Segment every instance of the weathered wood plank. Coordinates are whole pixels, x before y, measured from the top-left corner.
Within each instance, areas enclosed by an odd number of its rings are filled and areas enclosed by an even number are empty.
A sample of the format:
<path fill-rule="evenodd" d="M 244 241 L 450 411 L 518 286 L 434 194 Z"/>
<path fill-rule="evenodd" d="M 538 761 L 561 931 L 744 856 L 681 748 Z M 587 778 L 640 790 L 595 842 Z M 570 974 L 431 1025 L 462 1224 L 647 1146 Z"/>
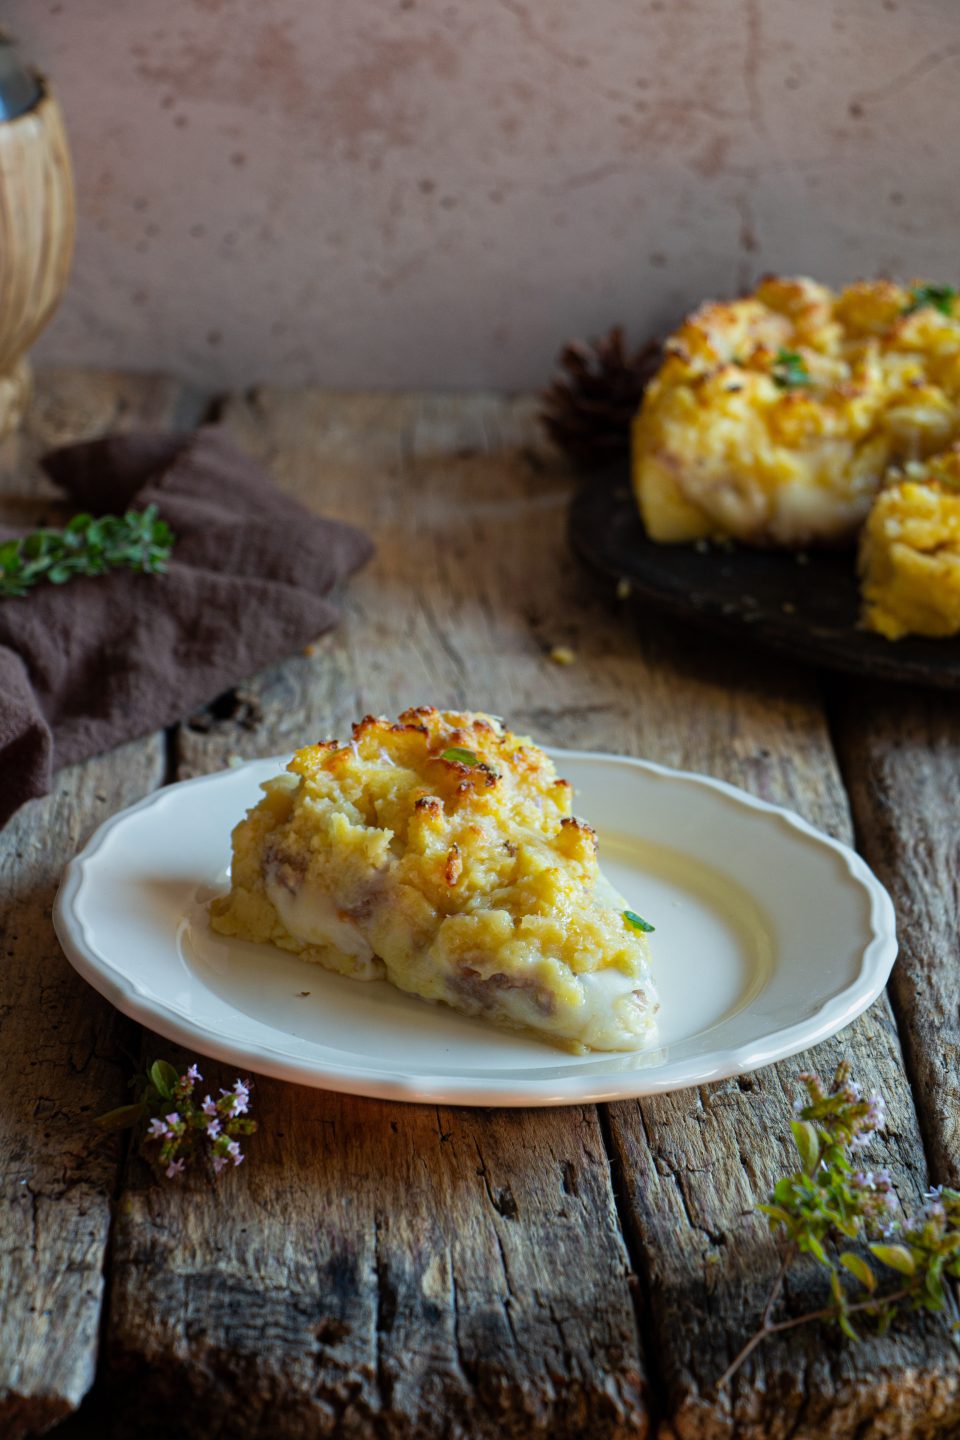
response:
<path fill-rule="evenodd" d="M 118 1161 L 117 1142 L 104 1145 L 89 1124 L 93 1116 L 125 1099 L 119 1042 L 131 1040 L 131 1028 L 70 969 L 51 930 L 50 909 L 61 869 L 99 822 L 162 782 L 165 761 L 162 737 L 153 737 L 61 773 L 52 795 L 25 807 L 0 834 L 0 935 L 4 945 L 0 988 L 0 1432 L 5 1438 L 42 1430 L 76 1407 L 92 1382 L 98 1343 L 106 1246 Z M 36 455 L 55 444 L 120 425 L 169 423 L 178 399 L 177 386 L 165 381 L 98 376 L 42 376 L 23 430 L 4 444 L 0 458 L 0 515 L 13 522 L 33 523 L 52 493 L 34 469 Z"/>
<path fill-rule="evenodd" d="M 835 732 L 860 848 L 891 893 L 897 907 L 900 949 L 890 986 L 933 1175 L 938 1183 L 960 1185 L 960 718 L 955 701 L 946 696 L 875 685 L 851 687 L 836 685 Z"/>
<path fill-rule="evenodd" d="M 136 1166 L 120 1199 L 110 1310 L 108 1387 L 126 1413 L 128 1429 L 149 1436 L 167 1429 L 175 1408 L 180 1434 L 194 1436 L 435 1435 L 470 1437 L 537 1435 L 578 1436 L 589 1422 L 598 1435 L 644 1434 L 633 1317 L 625 1300 L 627 1264 L 609 1191 L 609 1174 L 593 1111 L 571 1112 L 561 1127 L 515 1111 L 492 1114 L 381 1105 L 264 1082 L 255 1091 L 262 1131 L 249 1145 L 250 1164 L 228 1178 L 219 1195 L 155 1187 Z"/>
<path fill-rule="evenodd" d="M 61 868 L 100 821 L 161 783 L 164 769 L 162 737 L 128 746 L 110 756 L 63 771 L 53 795 L 25 806 L 0 835 L 0 925 L 4 954 L 0 1012 L 0 1434 L 13 1437 L 43 1428 L 75 1407 L 93 1382 L 111 1198 L 117 1175 L 118 1145 L 102 1143 L 90 1124 L 95 1115 L 125 1100 L 121 1043 L 131 1045 L 132 1029 L 71 970 L 53 934 L 49 913 Z"/>
<path fill-rule="evenodd" d="M 111 1390 L 125 1400 L 128 1423 L 142 1431 L 143 1396 L 158 1415 L 185 1393 L 177 1418 L 183 1434 L 286 1437 L 314 1435 L 487 1437 L 642 1436 L 645 1432 L 644 1383 L 625 1252 L 596 1110 L 500 1113 L 389 1105 L 263 1082 L 256 1093 L 262 1131 L 250 1145 L 250 1165 L 230 1176 L 222 1198 L 149 1187 L 136 1169 L 126 1179 L 117 1227 L 108 1346 Z M 525 414 L 498 401 L 345 400 L 301 393 L 229 407 L 226 418 L 244 443 L 266 455 L 280 481 L 315 505 L 375 528 L 379 557 L 348 589 L 345 625 L 315 649 L 254 682 L 263 714 L 254 729 L 210 717 L 180 731 L 180 774 L 220 766 L 230 753 L 268 753 L 344 728 L 368 709 L 392 712 L 421 699 L 492 704 L 506 682 L 533 701 L 551 675 L 523 617 L 506 649 L 517 674 L 500 680 L 501 644 L 497 574 L 478 593 L 485 528 L 509 522 L 516 561 L 536 538 L 544 511 L 560 512 L 535 468 L 505 468 L 500 431 L 526 433 Z"/>

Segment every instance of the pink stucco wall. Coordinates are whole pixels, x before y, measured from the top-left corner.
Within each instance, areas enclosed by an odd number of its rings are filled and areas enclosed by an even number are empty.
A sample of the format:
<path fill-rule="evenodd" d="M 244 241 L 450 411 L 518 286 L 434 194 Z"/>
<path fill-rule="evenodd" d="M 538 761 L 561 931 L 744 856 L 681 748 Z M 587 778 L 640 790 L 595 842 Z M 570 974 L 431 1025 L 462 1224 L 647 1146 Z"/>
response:
<path fill-rule="evenodd" d="M 960 6 L 953 0 L 161 0 L 7 0 L 3 22 L 51 75 L 68 115 L 79 185 L 80 231 L 71 292 L 39 348 L 46 361 L 168 369 L 212 386 L 311 379 L 337 386 L 524 386 L 540 383 L 561 340 L 626 319 L 638 335 L 707 293 L 732 291 L 766 269 L 801 270 L 834 280 L 880 269 L 957 280 L 960 201 L 953 142 L 960 116 Z"/>

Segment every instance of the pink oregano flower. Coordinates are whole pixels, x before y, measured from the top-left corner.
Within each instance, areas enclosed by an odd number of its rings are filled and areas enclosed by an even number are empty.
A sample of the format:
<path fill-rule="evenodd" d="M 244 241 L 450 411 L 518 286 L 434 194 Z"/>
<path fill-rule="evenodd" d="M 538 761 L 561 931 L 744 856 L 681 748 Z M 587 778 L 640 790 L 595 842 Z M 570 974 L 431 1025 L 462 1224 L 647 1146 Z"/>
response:
<path fill-rule="evenodd" d="M 196 1063 L 191 1064 L 182 1075 L 166 1061 L 154 1061 L 137 1083 L 141 1086 L 139 1100 L 99 1118 L 97 1123 L 106 1129 L 115 1129 L 147 1122 L 142 1141 L 143 1154 L 170 1180 L 179 1178 L 193 1164 L 209 1164 L 215 1176 L 242 1163 L 244 1157 L 237 1137 L 253 1133 L 258 1126 L 249 1115 L 252 1081 L 237 1079 L 232 1089 L 222 1090 L 216 1101 L 207 1093 L 199 1103 L 194 1097 L 194 1091 L 203 1078 Z"/>

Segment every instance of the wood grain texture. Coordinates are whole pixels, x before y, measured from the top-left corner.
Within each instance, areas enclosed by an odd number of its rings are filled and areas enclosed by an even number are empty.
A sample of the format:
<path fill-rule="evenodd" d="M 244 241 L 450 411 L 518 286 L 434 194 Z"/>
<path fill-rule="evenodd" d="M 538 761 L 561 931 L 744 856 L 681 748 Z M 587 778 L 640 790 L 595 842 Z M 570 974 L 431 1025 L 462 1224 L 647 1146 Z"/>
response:
<path fill-rule="evenodd" d="M 570 1112 L 558 1120 L 516 1112 L 485 1114 L 355 1100 L 260 1080 L 255 1093 L 261 1132 L 248 1143 L 249 1165 L 227 1178 L 215 1194 L 153 1185 L 137 1166 L 124 1189 L 117 1224 L 108 1338 L 109 1390 L 126 1418 L 122 1433 L 161 1434 L 175 1408 L 180 1434 L 205 1437 L 343 1435 L 578 1436 L 589 1423 L 598 1435 L 643 1435 L 642 1384 L 626 1281 L 628 1265 L 610 1192 L 609 1172 L 594 1111 Z"/>
<path fill-rule="evenodd" d="M 164 763 L 162 738 L 155 738 L 62 773 L 54 793 L 25 807 L 0 834 L 0 930 L 3 944 L 3 976 L 0 993 L 0 1435 L 14 1437 L 41 1429 L 76 1406 L 92 1383 L 98 1342 L 105 1256 L 119 1152 L 116 1140 L 105 1145 L 90 1123 L 95 1115 L 125 1100 L 121 1044 L 132 1045 L 132 1029 L 69 968 L 53 933 L 50 913 L 60 871 L 99 822 L 162 782 Z"/>
<path fill-rule="evenodd" d="M 379 556 L 347 592 L 345 625 L 312 650 L 252 682 L 236 723 L 226 705 L 179 732 L 180 773 L 196 773 L 234 754 L 263 754 L 339 733 L 358 715 L 425 701 L 490 708 L 544 741 L 623 751 L 723 776 L 769 799 L 786 802 L 832 833 L 849 839 L 850 821 L 819 697 L 811 680 L 771 661 L 738 658 L 638 610 L 629 618 L 604 601 L 570 557 L 563 539 L 569 480 L 538 447 L 529 404 L 488 398 L 351 397 L 276 391 L 227 406 L 226 421 L 241 441 L 267 459 L 281 483 L 309 503 L 374 529 Z M 577 1434 L 588 1411 L 599 1434 L 636 1433 L 637 1358 L 592 1111 L 503 1117 L 457 1112 L 437 1127 L 458 1136 L 454 1153 L 438 1145 L 422 1112 L 301 1092 L 302 1116 L 334 1129 L 354 1113 L 384 1161 L 375 1199 L 367 1193 L 371 1172 L 332 1147 L 316 1176 L 353 1202 L 341 1240 L 351 1267 L 349 1336 L 318 1346 L 305 1370 L 302 1303 L 326 1325 L 341 1302 L 285 1263 L 271 1272 L 268 1294 L 287 1285 L 295 1318 L 256 1369 L 267 1396 L 237 1433 L 262 1434 L 267 1404 L 279 1434 L 329 1433 L 349 1415 L 349 1434 L 494 1434 Z M 752 1078 L 610 1109 L 602 1118 L 638 1284 L 638 1307 L 665 1437 L 894 1436 L 947 1434 L 960 1415 L 956 1356 L 939 1321 L 852 1349 L 813 1331 L 761 1350 L 727 1395 L 717 1397 L 713 1383 L 755 1324 L 775 1266 L 774 1248 L 751 1210 L 791 1160 L 784 1140 L 797 1071 L 807 1062 L 828 1069 L 849 1053 L 864 1085 L 889 1095 L 891 1125 L 875 1159 L 890 1164 L 905 1197 L 918 1197 L 927 1182 L 924 1157 L 890 1008 L 884 1001 L 837 1042 Z M 150 1372 L 194 1378 L 197 1412 L 209 1424 L 220 1358 L 191 1365 L 182 1346 L 192 1311 L 168 1302 L 163 1264 L 134 1262 L 159 1234 L 176 1254 L 189 1208 L 165 1193 L 123 1220 L 111 1343 L 136 1387 Z M 196 1325 L 202 1357 L 251 1356 L 249 1261 L 218 1288 L 216 1318 Z M 591 1177 L 588 1208 L 552 1222 L 550 1287 L 534 1260 L 561 1158 Z M 294 1249 L 329 1258 L 331 1241 L 307 1186 L 283 1217 Z M 189 1272 L 205 1288 L 218 1270 L 217 1223 L 193 1220 Z M 492 1182 L 451 1192 L 447 1168 L 469 1133 Z M 545 1343 L 544 1309 L 563 1317 L 566 1342 L 544 1370 L 529 1361 Z M 478 1345 L 480 1371 L 465 1363 L 457 1337 L 484 1333 L 497 1313 L 501 1343 Z M 289 1094 L 265 1083 L 260 1095 L 267 1126 L 288 1115 Z M 789 1306 L 822 1293 L 809 1273 L 788 1289 Z M 402 1385 L 377 1390 L 385 1354 L 394 1355 Z M 575 664 L 559 667 L 547 658 L 557 643 L 574 649 Z M 265 1253 L 283 1253 L 270 1229 L 260 1233 Z M 506 1215 L 489 1202 L 509 1191 Z M 464 1243 L 450 1250 L 450 1221 Z"/>
<path fill-rule="evenodd" d="M 828 1075 L 842 1056 L 848 1057 L 865 1092 L 880 1091 L 888 1100 L 888 1130 L 870 1149 L 870 1165 L 888 1165 L 904 1203 L 914 1206 L 928 1183 L 924 1153 L 891 1008 L 885 997 L 843 1034 L 788 1062 L 714 1086 L 612 1106 L 608 1117 L 611 1144 L 625 1199 L 621 1211 L 652 1307 L 656 1344 L 650 1363 L 665 1392 L 670 1434 L 684 1440 L 730 1437 L 776 1440 L 780 1437 L 913 1436 L 951 1434 L 960 1416 L 960 1375 L 946 1323 L 938 1320 L 925 1327 L 914 1324 L 854 1348 L 813 1327 L 764 1344 L 720 1397 L 713 1383 L 757 1325 L 776 1265 L 774 1245 L 753 1208 L 796 1162 L 791 1143 L 784 1140 L 799 1071 L 810 1067 Z M 709 771 L 793 808 L 830 833 L 849 839 L 849 822 L 820 707 L 799 683 L 765 669 L 765 681 L 753 683 L 730 660 L 702 652 L 697 667 L 701 684 L 715 680 L 715 701 L 685 706 L 684 739 L 671 735 L 665 713 L 655 758 Z M 788 1285 L 783 1314 L 798 1314 L 824 1303 L 825 1287 L 815 1265 L 800 1266 Z M 781 699 L 753 707 L 748 699 L 758 683 L 782 686 Z M 724 706 L 719 689 L 727 679 L 735 682 L 731 706 Z M 726 729 L 731 742 L 718 752 L 715 737 Z M 780 757 L 775 769 L 756 759 Z"/>
<path fill-rule="evenodd" d="M 575 1437 L 641 1436 L 646 1432 L 645 1387 L 626 1255 L 596 1110 L 489 1112 L 382 1104 L 263 1081 L 258 1082 L 257 1113 L 263 1130 L 249 1145 L 251 1160 L 214 1199 L 149 1186 L 141 1172 L 130 1172 L 117 1221 L 108 1347 L 111 1391 L 124 1406 L 129 1428 L 143 1433 L 143 1398 L 150 1414 L 168 1414 L 173 1395 L 190 1396 L 177 1421 L 190 1436 Z M 252 683 L 260 719 L 216 719 L 228 704 L 180 729 L 177 772 L 185 776 L 222 765 L 229 755 L 280 752 L 307 738 L 339 732 L 368 710 L 395 711 L 423 698 L 494 704 L 502 646 L 513 669 L 506 683 L 533 700 L 554 677 L 525 616 L 516 620 L 497 597 L 502 574 L 491 574 L 486 592 L 476 559 L 485 525 L 530 539 L 545 510 L 563 513 L 558 493 L 544 495 L 540 471 L 519 461 L 514 433 L 527 434 L 526 410 L 496 401 L 340 400 L 308 394 L 271 397 L 228 408 L 227 420 L 243 443 L 267 456 L 278 479 L 310 504 L 373 526 L 380 549 L 374 564 L 347 589 L 345 625 L 317 646 Z"/>
<path fill-rule="evenodd" d="M 956 704 L 932 694 L 891 694 L 881 686 L 836 689 L 835 734 L 844 775 L 849 790 L 859 847 L 892 895 L 897 909 L 900 951 L 889 989 L 900 1023 L 908 1071 L 920 1112 L 932 1173 L 937 1182 L 960 1186 L 960 721 Z"/>
<path fill-rule="evenodd" d="M 104 1262 L 119 1152 L 116 1140 L 105 1145 L 89 1123 L 93 1116 L 125 1099 L 121 1041 L 131 1044 L 131 1028 L 70 969 L 53 934 L 50 911 L 60 872 L 98 823 L 162 782 L 165 763 L 163 737 L 153 737 L 60 773 L 54 793 L 25 807 L 0 834 L 0 936 L 4 950 L 0 1002 L 0 1432 L 6 1440 L 44 1428 L 76 1407 L 93 1380 L 101 1313 Z M 178 388 L 166 381 L 46 376 L 38 388 L 38 401 L 24 428 L 0 450 L 0 514 L 11 523 L 35 523 L 39 510 L 49 511 L 50 491 L 34 469 L 38 452 L 75 436 L 80 416 L 91 431 L 121 424 L 158 423 L 174 414 Z"/>
<path fill-rule="evenodd" d="M 889 1166 L 907 1206 L 917 1201 L 928 1183 L 925 1157 L 893 1013 L 885 997 L 844 1034 L 789 1062 L 716 1086 L 611 1107 L 607 1123 L 626 1230 L 650 1301 L 651 1369 L 666 1398 L 666 1433 L 686 1439 L 747 1438 L 949 1435 L 960 1420 L 960 1374 L 945 1323 L 907 1329 L 857 1348 L 835 1344 L 819 1330 L 795 1332 L 763 1347 L 725 1395 L 717 1396 L 713 1383 L 757 1325 L 775 1265 L 773 1245 L 752 1208 L 767 1197 L 776 1178 L 795 1164 L 791 1145 L 783 1140 L 800 1069 L 829 1071 L 846 1055 L 865 1090 L 882 1092 L 889 1100 L 889 1129 L 871 1154 L 871 1163 Z M 637 607 L 638 638 L 655 683 L 641 688 L 643 724 L 635 752 L 671 765 L 705 771 L 796 810 L 819 827 L 849 843 L 853 827 L 814 678 L 762 655 L 741 654 L 664 626 Z M 813 1266 L 789 1284 L 784 1313 L 799 1313 L 822 1302 L 823 1286 Z M 604 729 L 587 742 L 621 749 L 622 737 Z"/>

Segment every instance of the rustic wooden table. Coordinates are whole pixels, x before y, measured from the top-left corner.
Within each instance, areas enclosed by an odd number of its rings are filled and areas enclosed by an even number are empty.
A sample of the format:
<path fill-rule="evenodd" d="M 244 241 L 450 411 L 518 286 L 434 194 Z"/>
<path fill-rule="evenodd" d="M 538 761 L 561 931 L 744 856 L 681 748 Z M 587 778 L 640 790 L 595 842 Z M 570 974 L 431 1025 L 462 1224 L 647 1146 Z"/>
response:
<path fill-rule="evenodd" d="M 531 401 L 492 397 L 376 396 L 264 390 L 216 401 L 163 379 L 56 372 L 41 377 L 25 431 L 2 449 L 4 517 L 31 522 L 52 504 L 33 462 L 45 446 L 123 426 L 187 427 L 214 414 L 304 502 L 371 529 L 379 554 L 346 594 L 344 623 L 333 635 L 249 682 L 259 704 L 225 705 L 61 774 L 54 795 L 23 810 L 0 836 L 0 1176 L 0 1435 L 13 1438 L 54 1427 L 65 1436 L 285 1437 L 721 1437 L 948 1436 L 960 1428 L 960 1365 L 945 1322 L 936 1316 L 855 1346 L 806 1328 L 764 1346 L 720 1396 L 713 1383 L 754 1326 L 775 1266 L 774 1246 L 752 1209 L 789 1162 L 787 1123 L 798 1070 L 850 1056 L 862 1084 L 888 1096 L 889 1125 L 876 1154 L 909 1200 L 935 1179 L 957 1185 L 960 729 L 949 698 L 826 679 L 767 656 L 737 652 L 599 594 L 569 555 L 563 531 L 571 477 L 540 445 Z M 132 1062 L 172 1047 L 126 1022 L 69 970 L 51 930 L 50 908 L 61 867 L 105 817 L 158 785 L 343 730 L 355 717 L 422 702 L 493 709 L 546 743 L 610 749 L 716 775 L 796 809 L 827 832 L 857 843 L 896 898 L 902 949 L 889 994 L 834 1042 L 753 1076 L 638 1102 L 543 1111 L 462 1110 L 379 1103 L 259 1080 L 249 1163 L 220 1186 L 155 1184 L 142 1161 L 91 1130 L 91 1117 L 124 1101 Z M 556 643 L 572 646 L 577 662 L 561 668 L 547 658 Z M 808 1280 L 801 1274 L 786 1303 L 802 1306 Z"/>

